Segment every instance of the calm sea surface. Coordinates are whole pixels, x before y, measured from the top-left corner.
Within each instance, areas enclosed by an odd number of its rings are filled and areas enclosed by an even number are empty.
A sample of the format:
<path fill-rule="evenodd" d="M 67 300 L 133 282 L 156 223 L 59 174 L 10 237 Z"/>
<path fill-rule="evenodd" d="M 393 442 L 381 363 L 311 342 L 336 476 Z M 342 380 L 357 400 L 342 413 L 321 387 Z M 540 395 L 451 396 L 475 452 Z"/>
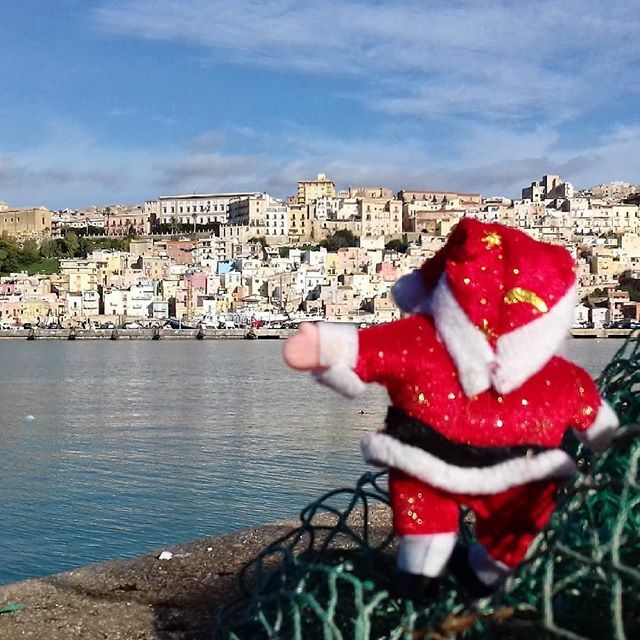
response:
<path fill-rule="evenodd" d="M 372 386 L 365 397 L 351 402 L 314 383 L 309 376 L 289 371 L 281 361 L 281 343 L 274 341 L 105 341 L 89 342 L 5 340 L 0 342 L 0 584 L 68 569 L 104 559 L 139 555 L 166 545 L 297 515 L 300 509 L 327 489 L 351 484 L 365 468 L 359 457 L 359 436 L 380 426 L 386 410 L 386 393 Z M 566 354 L 596 375 L 620 345 L 619 341 L 572 340 Z"/>

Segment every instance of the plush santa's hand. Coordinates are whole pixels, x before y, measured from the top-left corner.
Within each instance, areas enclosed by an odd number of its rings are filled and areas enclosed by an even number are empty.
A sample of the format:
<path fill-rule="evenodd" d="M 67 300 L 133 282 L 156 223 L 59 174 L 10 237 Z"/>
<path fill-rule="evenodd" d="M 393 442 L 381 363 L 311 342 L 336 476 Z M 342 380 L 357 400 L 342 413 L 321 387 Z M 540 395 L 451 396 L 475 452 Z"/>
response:
<path fill-rule="evenodd" d="M 287 339 L 284 346 L 283 353 L 285 362 L 292 368 L 298 370 L 319 370 L 323 368 L 320 364 L 320 339 L 318 327 L 311 323 L 303 323 L 295 335 Z"/>

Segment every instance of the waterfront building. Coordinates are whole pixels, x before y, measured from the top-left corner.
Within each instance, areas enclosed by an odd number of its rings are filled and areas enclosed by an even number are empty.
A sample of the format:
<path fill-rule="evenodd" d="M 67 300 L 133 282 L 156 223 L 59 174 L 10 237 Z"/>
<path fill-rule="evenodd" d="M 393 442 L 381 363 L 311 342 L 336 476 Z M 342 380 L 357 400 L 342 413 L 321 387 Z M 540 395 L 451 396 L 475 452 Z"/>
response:
<path fill-rule="evenodd" d="M 97 262 L 95 259 L 87 258 L 69 258 L 60 260 L 59 275 L 57 283 L 59 292 L 81 292 L 85 290 L 97 290 L 99 282 Z"/>
<path fill-rule="evenodd" d="M 147 318 L 152 316 L 154 295 L 155 295 L 155 288 L 152 282 L 141 280 L 136 284 L 130 286 L 129 290 L 125 292 L 125 312 L 127 316 L 140 317 Z"/>
<path fill-rule="evenodd" d="M 126 315 L 126 290 L 117 288 L 112 288 L 103 290 L 103 309 L 102 311 L 104 315 L 121 317 Z"/>
<path fill-rule="evenodd" d="M 380 323 L 390 322 L 400 318 L 400 311 L 395 304 L 391 295 L 389 292 L 385 292 L 373 297 L 369 306 L 373 314 L 373 322 Z"/>

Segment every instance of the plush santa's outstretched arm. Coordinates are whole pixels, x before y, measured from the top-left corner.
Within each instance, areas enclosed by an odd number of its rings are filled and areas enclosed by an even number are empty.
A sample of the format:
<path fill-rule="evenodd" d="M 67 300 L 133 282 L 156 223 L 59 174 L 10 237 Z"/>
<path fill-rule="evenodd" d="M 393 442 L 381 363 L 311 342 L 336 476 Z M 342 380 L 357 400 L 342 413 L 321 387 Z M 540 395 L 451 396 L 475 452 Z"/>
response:
<path fill-rule="evenodd" d="M 574 432 L 577 438 L 585 445 L 594 451 L 600 453 L 605 451 L 610 445 L 614 437 L 619 426 L 619 419 L 609 404 L 602 398 L 595 414 L 595 418 L 591 424 L 585 427 L 579 428 L 574 428 Z"/>
<path fill-rule="evenodd" d="M 619 420 L 615 412 L 606 400 L 602 398 L 598 389 L 592 378 L 584 369 L 574 366 L 575 383 L 578 389 L 577 403 L 574 408 L 573 429 L 576 436 L 584 445 L 596 452 L 603 452 L 609 447 L 619 426 Z"/>
<path fill-rule="evenodd" d="M 298 332 L 286 341 L 283 351 L 285 362 L 293 369 L 304 371 L 311 371 L 318 381 L 349 397 L 360 395 L 365 389 L 364 383 L 353 370 L 358 359 L 358 332 L 355 326 L 326 323 L 302 323 Z"/>

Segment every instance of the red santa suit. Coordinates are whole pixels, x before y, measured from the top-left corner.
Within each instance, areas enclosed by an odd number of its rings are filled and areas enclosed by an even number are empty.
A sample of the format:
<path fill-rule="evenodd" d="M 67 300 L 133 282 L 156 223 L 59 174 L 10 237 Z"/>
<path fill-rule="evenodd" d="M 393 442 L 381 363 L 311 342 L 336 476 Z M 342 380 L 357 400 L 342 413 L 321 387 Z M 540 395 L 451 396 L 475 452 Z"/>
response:
<path fill-rule="evenodd" d="M 466 219 L 459 224 L 444 248 L 419 270 L 401 279 L 394 288 L 394 297 L 403 310 L 416 312 L 409 318 L 359 331 L 350 326 L 326 324 L 320 326 L 320 360 L 325 369 L 317 379 L 351 397 L 363 391 L 364 383 L 376 382 L 386 387 L 392 403 L 385 428 L 362 439 L 362 451 L 367 462 L 390 467 L 389 485 L 395 532 L 401 537 L 398 567 L 411 573 L 437 577 L 443 570 L 457 537 L 460 504 L 471 508 L 476 513 L 476 534 L 483 548 L 475 553 L 475 569 L 489 583 L 519 564 L 536 534 L 547 522 L 554 509 L 556 487 L 577 470 L 571 457 L 559 447 L 568 428 L 596 450 L 606 447 L 618 422 L 612 410 L 601 398 L 591 376 L 575 365 L 555 355 L 573 319 L 576 288 L 574 262 L 565 249 L 538 242 L 517 230 Z"/>

